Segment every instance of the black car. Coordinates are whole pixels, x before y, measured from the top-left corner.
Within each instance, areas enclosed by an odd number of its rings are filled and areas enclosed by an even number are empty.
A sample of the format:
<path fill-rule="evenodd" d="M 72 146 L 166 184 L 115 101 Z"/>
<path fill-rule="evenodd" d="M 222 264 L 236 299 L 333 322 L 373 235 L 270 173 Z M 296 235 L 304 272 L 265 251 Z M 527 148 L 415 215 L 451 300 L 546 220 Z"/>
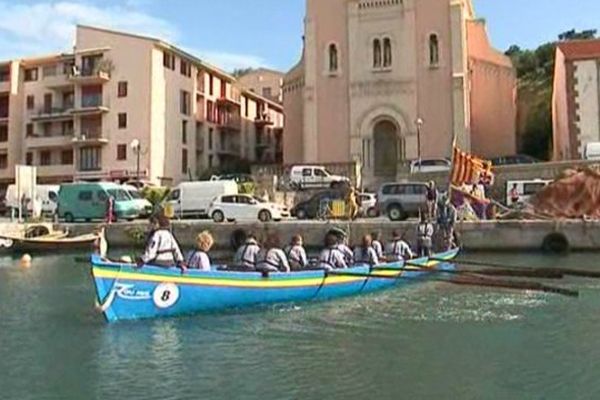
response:
<path fill-rule="evenodd" d="M 532 164 L 539 163 L 540 161 L 528 155 L 520 154 L 515 155 L 504 156 L 491 159 L 492 165 L 497 166 L 511 165 L 528 164 Z"/>
<path fill-rule="evenodd" d="M 299 203 L 294 206 L 291 211 L 291 215 L 299 219 L 315 219 L 319 217 L 320 206 L 322 201 L 327 199 L 330 201 L 336 200 L 344 198 L 342 193 L 337 190 L 327 190 L 318 193 L 314 195 L 308 200 Z"/>

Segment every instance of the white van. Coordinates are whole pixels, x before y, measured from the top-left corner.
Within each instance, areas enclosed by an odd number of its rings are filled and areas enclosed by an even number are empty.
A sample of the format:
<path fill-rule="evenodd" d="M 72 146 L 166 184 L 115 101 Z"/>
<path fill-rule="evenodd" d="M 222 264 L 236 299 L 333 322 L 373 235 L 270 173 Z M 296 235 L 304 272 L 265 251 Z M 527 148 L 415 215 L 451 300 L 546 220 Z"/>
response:
<path fill-rule="evenodd" d="M 532 197 L 552 182 L 551 180 L 535 179 L 537 180 L 521 180 L 507 181 L 506 186 L 506 203 L 509 207 L 521 203 L 528 203 Z M 518 194 L 518 200 L 513 202 L 513 188 L 516 189 L 516 193 Z"/>
<path fill-rule="evenodd" d="M 324 166 L 298 165 L 292 167 L 290 171 L 290 184 L 292 188 L 302 190 L 308 188 L 329 188 L 334 186 L 337 184 L 350 182 L 349 178 L 342 176 L 331 174 Z"/>
<path fill-rule="evenodd" d="M 585 145 L 584 155 L 584 159 L 587 160 L 600 160 L 600 142 L 590 142 Z"/>
<path fill-rule="evenodd" d="M 146 199 L 145 199 L 140 191 L 137 187 L 127 184 L 122 184 L 122 188 L 127 192 L 138 209 L 140 217 L 149 217 L 152 213 L 153 209 L 153 205 Z"/>
<path fill-rule="evenodd" d="M 54 215 L 57 209 L 59 185 L 36 185 L 36 197 L 38 197 L 41 202 L 41 212 L 45 215 Z M 7 187 L 5 202 L 6 206 L 9 210 L 18 210 L 20 201 L 18 197 L 17 188 L 15 184 L 12 184 Z M 31 202 L 28 212 L 32 212 L 33 202 Z"/>
<path fill-rule="evenodd" d="M 192 217 L 207 217 L 211 203 L 217 196 L 226 195 L 238 195 L 238 184 L 234 181 L 199 181 L 195 182 L 183 182 L 176 186 L 171 192 L 166 202 L 173 208 L 174 215 L 179 218 Z"/>

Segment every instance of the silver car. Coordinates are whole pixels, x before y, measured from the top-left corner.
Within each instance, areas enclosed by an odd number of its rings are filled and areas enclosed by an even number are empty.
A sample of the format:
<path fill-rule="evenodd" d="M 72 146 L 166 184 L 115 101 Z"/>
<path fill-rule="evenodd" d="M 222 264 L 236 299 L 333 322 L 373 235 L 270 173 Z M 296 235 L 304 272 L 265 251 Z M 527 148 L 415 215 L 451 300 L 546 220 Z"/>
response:
<path fill-rule="evenodd" d="M 426 210 L 427 202 L 426 203 L 427 183 L 413 183 L 391 183 L 383 184 L 380 188 L 377 195 L 377 207 L 380 215 L 387 215 L 393 221 L 398 221 L 405 220 L 410 216 L 414 216 L 418 215 L 420 210 Z"/>

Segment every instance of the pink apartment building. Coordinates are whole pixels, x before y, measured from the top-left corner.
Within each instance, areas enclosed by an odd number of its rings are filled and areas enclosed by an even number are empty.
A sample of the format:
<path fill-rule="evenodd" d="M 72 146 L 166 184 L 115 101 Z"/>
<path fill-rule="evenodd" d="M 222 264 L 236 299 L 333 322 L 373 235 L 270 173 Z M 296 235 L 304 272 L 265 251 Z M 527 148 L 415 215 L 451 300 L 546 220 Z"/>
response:
<path fill-rule="evenodd" d="M 138 150 L 140 177 L 157 183 L 173 184 L 197 175 L 208 169 L 233 165 L 239 160 L 274 162 L 282 159 L 283 110 L 281 105 L 246 89 L 231 75 L 159 39 L 85 26 L 77 26 L 75 49 L 70 53 L 0 63 L 0 183 L 10 183 L 14 178 L 14 164 L 37 165 L 39 182 L 60 182 L 76 180 L 122 180 L 135 177 L 138 172 Z"/>
<path fill-rule="evenodd" d="M 560 160 L 583 159 L 587 143 L 600 142 L 600 40 L 587 40 L 585 41 L 571 41 L 559 43 L 556 50 L 556 56 L 552 105 L 553 109 L 553 159 Z"/>
<path fill-rule="evenodd" d="M 286 118 L 284 153 L 284 163 L 312 163 L 362 161 L 365 182 L 395 178 L 404 162 L 417 158 L 420 150 L 422 158 L 450 157 L 453 138 L 464 148 L 485 157 L 515 153 L 516 83 L 515 71 L 509 59 L 491 47 L 483 20 L 477 19 L 470 0 L 307 0 L 303 54 L 301 60 L 284 78 L 284 106 Z"/>

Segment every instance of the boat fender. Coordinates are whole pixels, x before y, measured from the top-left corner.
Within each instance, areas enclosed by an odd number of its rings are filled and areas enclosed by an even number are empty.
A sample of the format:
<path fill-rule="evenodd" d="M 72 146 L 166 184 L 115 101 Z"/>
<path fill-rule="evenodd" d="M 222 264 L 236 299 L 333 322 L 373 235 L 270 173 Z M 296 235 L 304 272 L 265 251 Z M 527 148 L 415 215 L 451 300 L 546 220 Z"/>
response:
<path fill-rule="evenodd" d="M 245 230 L 241 229 L 237 229 L 231 234 L 230 241 L 231 248 L 235 251 L 245 243 L 247 238 L 247 233 Z"/>
<path fill-rule="evenodd" d="M 546 236 L 543 241 L 542 248 L 543 252 L 558 253 L 567 253 L 570 249 L 570 245 L 568 240 L 563 233 L 554 232 Z"/>

